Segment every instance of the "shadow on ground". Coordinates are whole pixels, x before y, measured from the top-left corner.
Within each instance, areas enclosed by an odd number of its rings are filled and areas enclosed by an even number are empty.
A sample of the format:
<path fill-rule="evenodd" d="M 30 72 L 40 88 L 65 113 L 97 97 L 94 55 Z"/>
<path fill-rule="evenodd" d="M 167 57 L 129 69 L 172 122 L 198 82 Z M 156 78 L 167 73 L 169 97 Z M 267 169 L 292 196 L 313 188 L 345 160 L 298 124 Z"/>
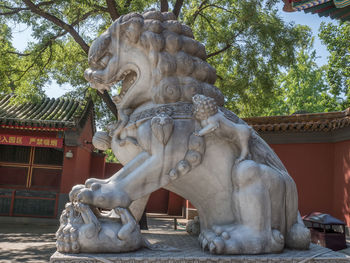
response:
<path fill-rule="evenodd" d="M 55 233 L 57 229 L 57 226 L 41 226 L 35 225 L 31 226 L 27 225 L 8 224 L 0 226 L 0 262 L 39 262 L 48 262 L 51 255 L 56 251 L 55 242 Z"/>
<path fill-rule="evenodd" d="M 8 224 L 2 224 L 0 227 L 0 263 L 27 262 L 39 263 L 48 262 L 52 254 L 56 251 L 55 242 L 55 233 L 59 226 L 47 226 L 34 224 L 32 225 Z M 174 233 L 179 232 L 174 230 L 174 221 L 171 219 L 165 218 L 158 219 L 148 218 L 148 225 L 150 230 L 157 230 L 156 232 L 167 230 L 174 231 Z M 159 233 L 153 235 L 154 241 L 162 240 Z"/>
<path fill-rule="evenodd" d="M 49 262 L 49 260 L 50 256 L 56 251 L 55 243 L 51 244 L 39 245 L 37 246 L 29 247 L 23 250 L 21 249 L 19 250 L 15 249 L 4 251 L 2 248 L 0 251 L 0 262 Z"/>

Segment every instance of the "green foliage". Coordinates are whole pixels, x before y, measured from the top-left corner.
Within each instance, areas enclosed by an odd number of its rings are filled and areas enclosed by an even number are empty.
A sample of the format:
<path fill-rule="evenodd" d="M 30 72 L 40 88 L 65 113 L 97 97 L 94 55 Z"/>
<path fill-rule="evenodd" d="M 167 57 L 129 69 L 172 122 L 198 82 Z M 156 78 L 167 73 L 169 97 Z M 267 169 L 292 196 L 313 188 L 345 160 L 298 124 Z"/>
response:
<path fill-rule="evenodd" d="M 335 96 L 342 99 L 342 108 L 349 107 L 350 105 L 350 22 L 345 22 L 338 25 L 330 24 L 322 24 L 320 30 L 319 36 L 322 41 L 327 47 L 328 51 L 330 52 L 330 56 L 328 59 L 328 67 L 326 73 L 327 78 L 330 88 L 329 92 Z"/>
<path fill-rule="evenodd" d="M 311 35 L 310 28 L 285 23 L 277 15 L 277 11 L 261 1 L 250 0 L 246 1 L 207 1 L 201 2 L 196 0 L 189 3 L 183 11 L 185 22 L 193 27 L 195 36 L 200 41 L 205 43 L 210 63 L 216 68 L 219 79 L 216 84 L 224 93 L 227 100 L 226 106 L 243 117 L 262 115 L 267 114 L 270 107 L 271 99 L 278 88 L 276 81 L 280 71 L 287 68 L 295 62 L 295 54 L 298 49 L 308 43 Z M 219 50 L 226 50 L 213 56 Z"/>
<path fill-rule="evenodd" d="M 119 162 L 116 158 L 111 149 L 109 149 L 104 152 L 106 155 L 106 162 L 111 163 L 119 163 Z"/>
<path fill-rule="evenodd" d="M 42 65 L 45 58 L 45 54 L 39 58 L 38 57 L 34 58 L 35 62 L 31 59 L 25 56 L 19 58 L 14 48 L 11 43 L 11 29 L 5 24 L 0 22 L 0 95 L 3 94 L 12 93 L 17 95 L 17 100 L 21 102 L 30 100 L 32 101 L 36 101 L 44 95 L 41 89 L 43 83 L 47 82 L 48 80 L 45 75 L 37 75 L 38 69 Z M 37 67 L 32 66 L 37 62 Z"/>
<path fill-rule="evenodd" d="M 269 110 L 268 115 L 279 115 L 292 114 L 296 112 L 306 112 L 310 113 L 319 112 L 324 112 L 341 110 L 338 102 L 336 96 L 328 93 L 328 87 L 326 79 L 326 67 L 318 67 L 315 62 L 316 58 L 316 52 L 305 49 L 302 49 L 299 53 L 296 60 L 296 64 L 292 65 L 289 71 L 280 75 L 277 82 L 280 88 L 275 94 L 272 106 Z"/>
<path fill-rule="evenodd" d="M 303 70 L 298 68 L 303 63 L 309 63 L 314 57 L 304 52 L 305 61 L 296 60 L 296 55 L 302 47 L 310 45 L 311 33 L 309 28 L 286 23 L 278 16 L 275 7 L 276 0 L 261 1 L 255 0 L 189 0 L 184 2 L 178 19 L 192 27 L 196 39 L 204 43 L 209 55 L 208 61 L 217 69 L 218 78 L 216 85 L 224 92 L 227 107 L 234 111 L 242 117 L 272 114 L 277 112 L 286 113 L 293 111 L 293 107 L 298 108 L 301 103 L 296 101 L 290 101 L 294 106 L 285 106 L 280 98 L 286 95 L 286 89 L 291 88 L 295 95 L 303 94 L 302 90 L 297 91 L 293 84 L 299 76 L 296 72 Z M 33 6 L 28 5 L 29 0 L 2 1 L 0 5 L 1 40 L 0 45 L 0 87 L 2 93 L 14 92 L 20 94 L 23 100 L 31 100 L 44 96 L 43 87 L 54 80 L 59 84 L 68 84 L 74 87 L 74 91 L 67 93 L 66 97 L 82 98 L 89 95 L 94 98 L 96 117 L 99 127 L 104 127 L 110 120 L 115 119 L 95 91 L 90 89 L 82 74 L 87 67 L 87 51 L 91 42 L 109 26 L 116 17 L 133 11 L 140 12 L 150 8 L 160 9 L 163 1 L 147 0 L 131 0 L 111 1 L 116 7 L 109 7 L 106 0 L 83 0 L 35 1 Z M 13 23 L 23 23 L 32 29 L 34 40 L 21 55 L 11 46 L 11 29 L 7 26 Z M 340 93 L 348 93 L 348 88 L 342 86 L 338 92 L 340 83 L 344 83 L 341 77 L 337 77 L 330 92 L 335 99 L 326 109 L 331 109 L 337 102 Z M 315 88 L 326 99 L 330 96 L 326 91 L 326 87 L 321 85 Z M 348 74 L 342 63 L 336 66 L 342 68 L 341 76 Z M 174 7 L 182 1 L 169 1 L 169 7 Z M 331 76 L 331 71 L 338 69 L 334 66 L 329 66 L 327 75 Z M 341 50 L 346 42 L 337 49 L 338 58 L 343 54 Z M 329 31 L 334 33 L 334 29 L 324 30 L 325 37 Z M 317 106 L 307 108 L 311 110 L 317 110 L 321 108 Z M 313 64 L 313 72 L 319 72 Z M 339 36 L 344 33 L 342 28 L 339 32 Z M 281 77 L 281 72 L 289 72 Z M 313 86 L 316 83 L 308 81 Z"/>

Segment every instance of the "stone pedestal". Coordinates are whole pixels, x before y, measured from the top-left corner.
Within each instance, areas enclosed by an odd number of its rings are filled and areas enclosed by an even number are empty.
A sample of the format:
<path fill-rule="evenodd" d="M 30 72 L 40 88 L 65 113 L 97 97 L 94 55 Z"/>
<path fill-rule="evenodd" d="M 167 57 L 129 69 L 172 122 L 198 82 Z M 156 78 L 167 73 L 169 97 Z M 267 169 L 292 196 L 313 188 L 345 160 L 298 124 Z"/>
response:
<path fill-rule="evenodd" d="M 177 252 L 154 251 L 144 248 L 135 252 L 128 253 L 112 254 L 68 254 L 54 253 L 50 260 L 51 263 L 101 263 L 142 262 L 173 262 L 171 263 L 179 262 L 183 263 L 188 262 L 192 263 L 207 262 L 240 262 L 244 263 L 261 262 L 269 263 L 276 262 L 281 263 L 311 262 L 316 263 L 320 262 L 324 263 L 328 262 L 337 263 L 350 262 L 350 256 L 345 255 L 317 245 L 311 244 L 310 250 L 301 251 L 297 250 L 291 250 L 285 249 L 283 253 L 279 254 L 258 255 L 246 256 L 233 256 L 213 255 L 200 249 L 197 237 L 190 235 L 183 231 L 175 231 L 170 228 L 163 228 L 159 227 L 155 230 L 142 231 L 144 235 L 151 243 L 158 243 L 178 248 L 181 251 Z"/>

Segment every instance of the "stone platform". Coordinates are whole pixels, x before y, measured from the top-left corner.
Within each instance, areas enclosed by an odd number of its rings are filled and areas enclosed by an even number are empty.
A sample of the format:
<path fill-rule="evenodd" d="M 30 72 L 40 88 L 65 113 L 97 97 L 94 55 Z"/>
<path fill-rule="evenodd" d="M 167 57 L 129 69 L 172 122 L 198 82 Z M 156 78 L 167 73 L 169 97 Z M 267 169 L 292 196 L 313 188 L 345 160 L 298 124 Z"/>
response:
<path fill-rule="evenodd" d="M 242 263 L 263 262 L 268 263 L 272 262 L 293 263 L 310 263 L 308 262 L 337 263 L 350 262 L 350 256 L 340 253 L 312 244 L 310 250 L 305 251 L 287 250 L 280 254 L 259 255 L 249 256 L 223 256 L 213 255 L 200 249 L 199 244 L 196 237 L 188 235 L 185 231 L 175 231 L 171 229 L 171 225 L 164 225 L 163 229 L 158 221 L 157 228 L 152 230 L 152 221 L 150 226 L 151 230 L 146 231 L 142 231 L 145 237 L 152 243 L 158 243 L 178 248 L 181 251 L 177 252 L 151 251 L 145 248 L 132 253 L 108 254 L 64 254 L 56 252 L 53 254 L 50 260 L 51 263 L 97 263 L 146 262 L 167 262 L 178 263 L 221 262 L 238 262 Z M 163 220 L 169 224 L 169 221 Z"/>

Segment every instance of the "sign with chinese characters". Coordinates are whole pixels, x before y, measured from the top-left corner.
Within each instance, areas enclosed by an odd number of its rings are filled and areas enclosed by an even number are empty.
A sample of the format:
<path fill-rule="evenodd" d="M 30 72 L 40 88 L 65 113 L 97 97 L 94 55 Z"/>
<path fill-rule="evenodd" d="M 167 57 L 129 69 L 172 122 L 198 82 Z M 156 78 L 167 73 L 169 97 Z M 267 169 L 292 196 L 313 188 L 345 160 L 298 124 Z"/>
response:
<path fill-rule="evenodd" d="M 14 145 L 29 146 L 40 147 L 61 148 L 63 147 L 63 140 L 64 139 L 60 138 L 38 137 L 32 136 L 12 135 L 0 134 L 0 144 Z"/>

